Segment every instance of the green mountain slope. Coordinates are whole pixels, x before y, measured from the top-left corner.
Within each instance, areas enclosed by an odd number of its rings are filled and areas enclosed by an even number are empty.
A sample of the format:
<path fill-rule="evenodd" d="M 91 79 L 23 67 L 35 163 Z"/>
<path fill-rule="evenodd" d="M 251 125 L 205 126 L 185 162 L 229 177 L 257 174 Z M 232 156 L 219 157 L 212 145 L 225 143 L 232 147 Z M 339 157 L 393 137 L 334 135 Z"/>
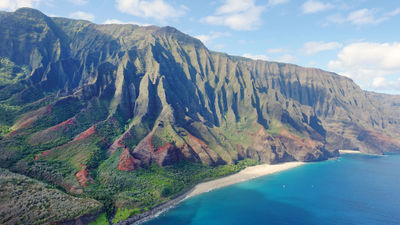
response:
<path fill-rule="evenodd" d="M 0 197 L 0 206 L 0 222 L 3 224 L 42 224 L 49 223 L 53 221 L 60 221 L 67 222 L 71 217 L 81 218 L 81 222 L 93 220 L 93 218 L 85 218 L 84 216 L 98 212 L 102 206 L 99 202 L 89 199 L 84 199 L 75 197 L 68 195 L 45 184 L 34 180 L 22 175 L 16 174 L 1 168 L 0 169 L 0 182 L 1 186 Z"/>
<path fill-rule="evenodd" d="M 203 179 L 228 174 L 255 162 L 276 163 L 288 161 L 311 161 L 322 160 L 339 155 L 337 149 L 357 149 L 363 152 L 378 153 L 400 151 L 400 97 L 372 93 L 361 90 L 351 79 L 321 70 L 274 62 L 257 61 L 210 51 L 198 40 L 169 27 L 125 25 L 97 25 L 86 21 L 47 17 L 37 10 L 23 8 L 12 13 L 0 12 L 0 166 L 54 184 L 69 193 L 95 198 L 103 202 L 111 215 L 113 206 L 130 215 L 167 200 Z"/>

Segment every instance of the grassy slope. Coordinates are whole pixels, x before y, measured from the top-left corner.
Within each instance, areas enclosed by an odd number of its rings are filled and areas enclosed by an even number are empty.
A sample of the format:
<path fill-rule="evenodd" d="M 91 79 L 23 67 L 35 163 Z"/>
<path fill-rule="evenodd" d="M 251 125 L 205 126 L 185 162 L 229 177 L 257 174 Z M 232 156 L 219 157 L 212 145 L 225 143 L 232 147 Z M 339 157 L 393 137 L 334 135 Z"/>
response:
<path fill-rule="evenodd" d="M 116 169 L 116 165 L 119 159 L 119 155 L 116 151 L 113 156 L 102 163 L 98 168 L 95 184 L 88 186 L 85 191 L 88 196 L 102 201 L 106 206 L 110 202 L 115 202 L 116 210 L 113 222 L 117 222 L 161 204 L 188 190 L 196 184 L 202 181 L 216 178 L 237 172 L 248 166 L 258 164 L 253 160 L 244 160 L 235 165 L 226 165 L 214 167 L 194 163 L 182 162 L 176 165 L 163 167 L 154 164 L 147 168 L 131 172 L 120 171 Z M 112 211 L 112 208 L 107 209 Z"/>
<path fill-rule="evenodd" d="M 112 222 L 117 222 L 156 206 L 186 191 L 194 185 L 202 181 L 216 178 L 237 172 L 249 165 L 258 163 L 251 160 L 240 161 L 237 165 L 227 165 L 212 167 L 196 163 L 182 162 L 175 166 L 160 167 L 154 164 L 147 168 L 131 172 L 120 171 L 117 169 L 122 149 L 118 149 L 111 157 L 106 156 L 107 147 L 104 143 L 104 136 L 110 144 L 121 131 L 117 129 L 117 122 L 104 121 L 97 124 L 96 133 L 82 140 L 72 141 L 74 134 L 87 128 L 88 121 L 95 120 L 79 113 L 77 117 L 81 122 L 65 131 L 62 140 L 57 138 L 45 143 L 36 144 L 32 146 L 28 144 L 29 137 L 39 130 L 38 127 L 42 129 L 61 122 L 71 117 L 75 113 L 61 110 L 64 105 L 59 103 L 60 105 L 53 106 L 52 114 L 41 117 L 33 124 L 37 126 L 27 127 L 20 130 L 20 134 L 10 140 L 14 141 L 19 140 L 21 144 L 17 150 L 25 154 L 19 154 L 19 161 L 11 166 L 15 170 L 27 174 L 38 179 L 44 180 L 63 188 L 79 185 L 76 180 L 75 175 L 84 165 L 88 166 L 90 174 L 95 182 L 89 184 L 79 196 L 96 199 L 104 204 L 107 212 L 106 218 L 113 218 Z M 103 214 L 96 221 L 100 224 L 104 222 Z M 101 108 L 94 108 L 89 114 L 94 115 L 93 111 L 101 111 Z M 48 154 L 42 155 L 43 151 L 51 149 Z M 73 101 L 73 104 L 81 105 Z M 39 155 L 38 159 L 33 158 Z M 167 130 L 171 128 L 167 125 Z"/>
<path fill-rule="evenodd" d="M 5 169 L 0 169 L 0 224 L 41 224 L 72 219 L 90 214 L 95 214 L 101 211 L 102 207 L 101 203 L 95 200 L 87 198 L 82 198 L 74 197 L 63 192 L 48 185 L 25 176 L 13 173 Z"/>

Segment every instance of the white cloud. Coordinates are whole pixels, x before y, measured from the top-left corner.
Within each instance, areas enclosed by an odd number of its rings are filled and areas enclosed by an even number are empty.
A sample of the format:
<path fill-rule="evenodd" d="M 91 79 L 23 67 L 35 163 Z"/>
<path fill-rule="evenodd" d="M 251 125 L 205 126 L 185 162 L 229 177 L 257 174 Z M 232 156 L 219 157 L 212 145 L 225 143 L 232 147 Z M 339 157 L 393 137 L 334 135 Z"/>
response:
<path fill-rule="evenodd" d="M 125 13 L 140 17 L 156 19 L 156 20 L 163 21 L 169 18 L 177 18 L 182 16 L 186 13 L 187 9 L 186 7 L 182 5 L 178 7 L 173 6 L 167 3 L 162 0 L 116 0 L 117 5 L 117 9 L 122 12 Z"/>
<path fill-rule="evenodd" d="M 337 42 L 308 42 L 304 44 L 302 50 L 305 54 L 310 55 L 311 55 L 324 51 L 334 50 L 338 49 L 342 47 L 342 44 Z"/>
<path fill-rule="evenodd" d="M 366 9 L 361 9 L 356 11 L 350 13 L 347 18 L 347 20 L 353 24 L 357 25 L 368 24 L 377 24 L 382 22 L 387 19 L 384 17 L 376 18 L 374 10 Z"/>
<path fill-rule="evenodd" d="M 369 9 L 363 8 L 365 9 L 361 9 L 354 11 L 350 12 L 347 16 L 343 16 L 339 14 L 333 15 L 327 18 L 329 22 L 338 23 L 346 23 L 346 22 L 350 23 L 354 25 L 366 25 L 370 24 L 374 25 L 379 24 L 391 18 L 400 14 L 400 8 L 398 8 L 390 12 L 382 14 L 383 15 L 378 15 L 378 10 L 374 9 Z"/>
<path fill-rule="evenodd" d="M 200 40 L 205 44 L 206 44 L 211 41 L 218 38 L 223 37 L 230 36 L 230 33 L 224 32 L 211 32 L 210 34 L 206 35 L 198 35 L 194 37 Z"/>
<path fill-rule="evenodd" d="M 384 86 L 385 86 L 386 82 L 387 82 L 385 78 L 383 77 L 377 77 L 373 79 L 372 85 L 373 87 L 378 88 Z"/>
<path fill-rule="evenodd" d="M 246 53 L 241 56 L 255 60 L 262 60 L 266 61 L 269 60 L 269 57 L 265 55 L 253 55 L 249 53 Z"/>
<path fill-rule="evenodd" d="M 273 58 L 270 57 L 266 55 L 261 54 L 257 55 L 254 55 L 250 53 L 246 53 L 241 56 L 255 60 L 273 61 L 279 62 L 292 63 L 293 63 L 297 61 L 296 57 L 293 56 L 289 54 L 284 55 L 279 57 Z"/>
<path fill-rule="evenodd" d="M 134 21 L 131 21 L 127 22 L 121 21 L 117 19 L 108 19 L 104 21 L 103 24 L 132 24 L 142 26 L 151 26 L 151 24 L 147 24 Z"/>
<path fill-rule="evenodd" d="M 117 19 L 108 19 L 104 21 L 103 24 L 130 24 L 130 22 L 124 22 Z"/>
<path fill-rule="evenodd" d="M 69 13 L 69 17 L 73 18 L 74 19 L 80 19 L 85 20 L 92 21 L 96 18 L 95 17 L 93 14 L 81 11 L 76 11 L 78 12 L 74 12 L 70 14 Z"/>
<path fill-rule="evenodd" d="M 0 10 L 13 11 L 14 11 L 19 8 L 24 7 L 26 7 L 37 8 L 41 1 L 42 0 L 0 0 Z"/>
<path fill-rule="evenodd" d="M 310 14 L 325 11 L 331 9 L 335 8 L 333 7 L 335 6 L 330 3 L 326 3 L 318 1 L 310 0 L 308 0 L 303 4 L 301 8 L 303 13 L 308 14 Z"/>
<path fill-rule="evenodd" d="M 328 68 L 351 78 L 363 88 L 368 89 L 373 89 L 380 88 L 384 91 L 382 88 L 387 88 L 392 87 L 395 85 L 400 88 L 400 82 L 390 82 L 390 78 L 396 77 L 400 80 L 400 42 L 389 43 L 359 42 L 361 43 L 355 43 L 345 46 L 338 55 L 336 60 L 330 61 L 328 65 Z"/>
<path fill-rule="evenodd" d="M 70 2 L 76 5 L 85 5 L 90 1 L 88 0 L 67 0 Z"/>
<path fill-rule="evenodd" d="M 378 78 L 374 78 L 372 84 L 372 89 L 384 92 L 395 94 L 400 94 L 400 78 L 396 79 L 391 79 L 389 80 L 383 77 L 376 77 Z"/>
<path fill-rule="evenodd" d="M 396 8 L 396 9 L 386 14 L 387 17 L 391 17 L 396 16 L 400 14 L 400 8 Z"/>
<path fill-rule="evenodd" d="M 195 35 L 197 36 L 193 36 L 203 42 L 204 44 L 213 39 L 214 39 L 212 36 L 208 35 Z"/>
<path fill-rule="evenodd" d="M 208 16 L 202 19 L 205 22 L 209 24 L 216 25 L 226 26 L 232 29 L 237 30 L 252 30 L 257 28 L 261 23 L 261 14 L 265 7 L 263 6 L 258 6 L 255 4 L 255 0 L 223 0 L 224 4 L 215 10 L 214 15 Z"/>
<path fill-rule="evenodd" d="M 289 0 L 269 0 L 268 5 L 273 6 L 281 4 L 284 4 L 289 2 Z"/>

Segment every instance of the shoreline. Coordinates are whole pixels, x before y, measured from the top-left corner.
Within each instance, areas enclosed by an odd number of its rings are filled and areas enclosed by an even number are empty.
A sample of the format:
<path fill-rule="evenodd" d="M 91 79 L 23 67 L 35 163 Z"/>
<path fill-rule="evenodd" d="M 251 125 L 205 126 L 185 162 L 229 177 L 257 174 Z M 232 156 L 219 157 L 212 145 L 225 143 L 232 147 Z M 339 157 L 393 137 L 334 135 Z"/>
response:
<path fill-rule="evenodd" d="M 291 169 L 305 164 L 305 162 L 286 162 L 279 164 L 265 164 L 254 166 L 248 167 L 244 169 L 237 173 L 213 180 L 200 183 L 196 185 L 188 191 L 150 210 L 117 223 L 119 225 L 140 224 L 160 215 L 162 213 L 172 208 L 181 202 L 191 197 L 217 189 L 239 183 L 247 181 L 256 178 L 273 174 Z"/>
<path fill-rule="evenodd" d="M 188 198 L 207 192 L 224 187 L 239 183 L 263 176 L 265 176 L 287 170 L 306 164 L 303 162 L 286 162 L 279 164 L 264 164 L 245 168 L 239 172 L 228 176 L 205 182 L 197 184 L 191 191 L 191 192 L 187 194 L 186 198 Z"/>

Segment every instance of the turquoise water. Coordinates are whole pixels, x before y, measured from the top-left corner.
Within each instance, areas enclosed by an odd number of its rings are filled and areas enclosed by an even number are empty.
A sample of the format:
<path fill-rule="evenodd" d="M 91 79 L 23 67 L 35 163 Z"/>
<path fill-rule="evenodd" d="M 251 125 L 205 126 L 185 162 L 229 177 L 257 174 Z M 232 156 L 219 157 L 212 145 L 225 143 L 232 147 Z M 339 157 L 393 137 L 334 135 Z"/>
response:
<path fill-rule="evenodd" d="M 169 225 L 236 225 L 272 224 L 303 225 L 323 224 L 332 225 L 358 224 L 367 225 L 400 225 L 400 155 L 379 156 L 357 155 L 347 155 L 341 158 L 318 163 L 312 163 L 286 171 L 223 188 L 188 199 L 169 211 L 146 223 L 146 225 L 158 224 Z"/>

